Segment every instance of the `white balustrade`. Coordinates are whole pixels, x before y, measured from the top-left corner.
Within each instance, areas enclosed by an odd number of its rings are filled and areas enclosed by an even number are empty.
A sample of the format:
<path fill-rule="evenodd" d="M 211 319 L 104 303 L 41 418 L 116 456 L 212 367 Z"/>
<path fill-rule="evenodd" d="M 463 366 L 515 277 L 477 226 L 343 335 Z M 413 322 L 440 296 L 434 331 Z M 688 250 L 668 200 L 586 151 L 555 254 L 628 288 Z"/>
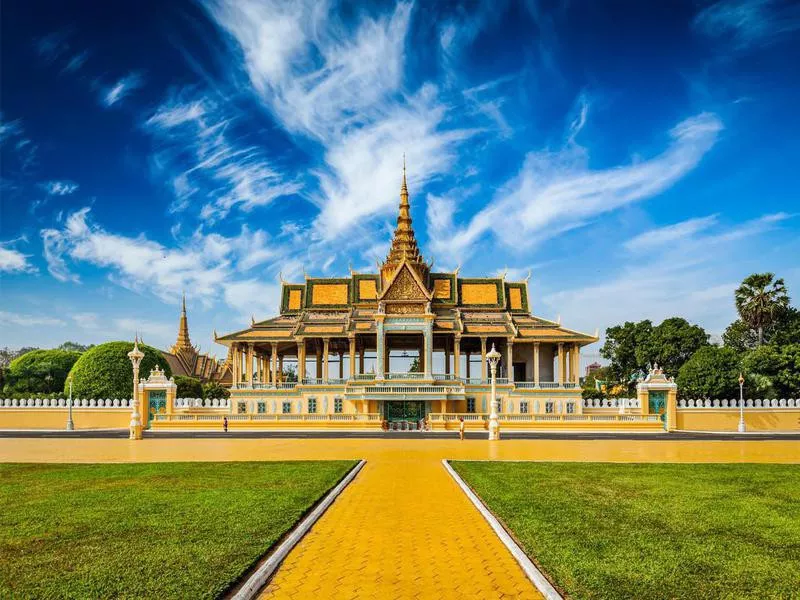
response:
<path fill-rule="evenodd" d="M 707 409 L 733 409 L 738 410 L 740 407 L 740 399 L 679 399 L 677 405 L 678 410 Z M 800 408 L 800 399 L 744 399 L 744 409 L 796 409 Z"/>
<path fill-rule="evenodd" d="M 10 399 L 0 399 L 0 409 L 6 408 L 13 409 L 25 408 L 36 409 L 64 409 L 68 408 L 69 400 L 64 398 L 42 398 Z M 72 404 L 73 408 L 87 408 L 110 409 L 118 408 L 122 409 L 130 407 L 131 399 L 82 399 L 72 398 Z"/>

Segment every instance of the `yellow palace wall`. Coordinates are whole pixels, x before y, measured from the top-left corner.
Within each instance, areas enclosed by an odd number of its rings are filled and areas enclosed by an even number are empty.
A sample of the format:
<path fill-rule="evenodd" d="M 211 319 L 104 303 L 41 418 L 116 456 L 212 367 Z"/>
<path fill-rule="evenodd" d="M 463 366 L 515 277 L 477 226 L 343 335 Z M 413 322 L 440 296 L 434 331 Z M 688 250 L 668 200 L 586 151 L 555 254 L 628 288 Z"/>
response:
<path fill-rule="evenodd" d="M 678 430 L 695 431 L 737 431 L 739 419 L 739 408 L 727 409 L 677 409 L 676 425 Z M 746 431 L 800 431 L 800 409 L 762 409 L 750 410 L 746 408 L 744 412 Z"/>
<path fill-rule="evenodd" d="M 67 422 L 68 412 L 66 408 L 6 408 L 0 409 L 0 429 L 64 429 Z M 73 421 L 76 429 L 111 429 L 128 428 L 131 416 L 130 408 L 72 408 Z"/>

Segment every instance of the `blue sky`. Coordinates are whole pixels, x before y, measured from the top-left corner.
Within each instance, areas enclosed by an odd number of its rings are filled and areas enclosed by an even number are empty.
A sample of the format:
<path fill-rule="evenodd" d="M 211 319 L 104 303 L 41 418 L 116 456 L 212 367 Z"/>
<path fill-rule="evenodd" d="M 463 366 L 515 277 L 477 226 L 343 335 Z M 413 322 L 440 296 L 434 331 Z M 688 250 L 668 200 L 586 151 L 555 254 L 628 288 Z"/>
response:
<path fill-rule="evenodd" d="M 345 3 L 260 0 L 116 3 L 5 1 L 2 21 L 0 129 L 2 211 L 0 215 L 0 344 L 13 347 L 130 338 L 137 328 L 148 342 L 166 348 L 175 338 L 181 290 L 187 291 L 192 341 L 221 355 L 211 336 L 275 314 L 281 278 L 290 281 L 369 270 L 385 255 L 396 213 L 403 152 L 407 161 L 414 225 L 424 253 L 438 268 L 472 276 L 501 273 L 518 280 L 529 274 L 533 312 L 588 332 L 623 321 L 682 315 L 718 335 L 734 317 L 732 290 L 750 272 L 770 270 L 784 277 L 796 296 L 800 291 L 800 201 L 797 184 L 800 10 L 796 3 L 761 0 L 706 2 L 627 2 Z"/>

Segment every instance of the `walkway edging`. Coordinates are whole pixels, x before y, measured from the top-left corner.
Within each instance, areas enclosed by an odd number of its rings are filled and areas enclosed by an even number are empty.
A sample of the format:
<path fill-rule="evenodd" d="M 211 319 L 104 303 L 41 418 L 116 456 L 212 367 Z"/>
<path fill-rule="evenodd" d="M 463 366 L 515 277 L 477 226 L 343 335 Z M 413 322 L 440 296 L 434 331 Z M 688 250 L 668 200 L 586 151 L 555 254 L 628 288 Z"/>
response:
<path fill-rule="evenodd" d="M 441 460 L 444 467 L 488 523 L 500 540 L 511 553 L 529 579 L 543 596 L 548 600 L 563 600 L 563 598 L 503 527 L 498 520 L 451 466 L 446 458 Z"/>
<path fill-rule="evenodd" d="M 255 598 L 294 547 L 298 544 L 334 501 L 354 479 L 367 462 L 362 459 L 325 497 L 289 534 L 286 538 L 249 578 L 241 586 L 231 598 L 235 600 L 250 600 Z"/>

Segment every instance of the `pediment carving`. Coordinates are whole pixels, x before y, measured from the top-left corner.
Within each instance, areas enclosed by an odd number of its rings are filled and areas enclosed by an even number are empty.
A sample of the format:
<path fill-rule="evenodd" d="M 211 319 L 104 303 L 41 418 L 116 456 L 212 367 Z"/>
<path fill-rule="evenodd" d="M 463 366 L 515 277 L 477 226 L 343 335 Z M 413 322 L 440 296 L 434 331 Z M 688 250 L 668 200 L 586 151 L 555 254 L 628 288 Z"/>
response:
<path fill-rule="evenodd" d="M 401 268 L 400 272 L 396 275 L 389 287 L 381 299 L 389 301 L 418 301 L 422 303 L 427 302 L 428 296 L 411 273 L 407 264 L 404 264 Z"/>

